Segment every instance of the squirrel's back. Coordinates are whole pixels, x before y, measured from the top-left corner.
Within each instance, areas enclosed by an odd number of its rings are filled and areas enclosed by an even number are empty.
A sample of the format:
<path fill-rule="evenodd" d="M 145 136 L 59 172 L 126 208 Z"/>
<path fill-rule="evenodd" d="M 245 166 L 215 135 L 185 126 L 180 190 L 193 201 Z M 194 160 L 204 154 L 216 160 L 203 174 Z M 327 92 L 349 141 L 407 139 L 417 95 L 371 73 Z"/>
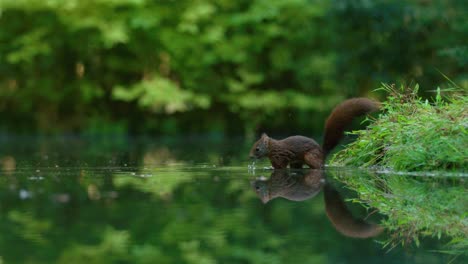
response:
<path fill-rule="evenodd" d="M 345 128 L 351 124 L 354 118 L 376 111 L 380 108 L 380 103 L 376 101 L 366 98 L 353 98 L 344 101 L 337 106 L 336 106 L 327 119 L 325 124 L 324 135 L 324 140 L 322 148 L 325 156 L 336 146 L 344 134 Z"/>

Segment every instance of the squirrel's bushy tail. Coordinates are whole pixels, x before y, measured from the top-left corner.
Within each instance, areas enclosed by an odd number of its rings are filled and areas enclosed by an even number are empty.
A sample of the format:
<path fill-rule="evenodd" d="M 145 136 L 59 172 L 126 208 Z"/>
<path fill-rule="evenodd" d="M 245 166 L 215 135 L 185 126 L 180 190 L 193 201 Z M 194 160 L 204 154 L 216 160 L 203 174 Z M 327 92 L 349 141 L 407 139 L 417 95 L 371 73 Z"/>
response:
<path fill-rule="evenodd" d="M 323 149 L 325 156 L 335 147 L 343 136 L 346 128 L 348 126 L 351 124 L 354 118 L 376 111 L 380 108 L 380 103 L 376 101 L 366 98 L 353 98 L 343 101 L 340 105 L 336 106 L 327 119 L 325 124 L 324 135 Z"/>

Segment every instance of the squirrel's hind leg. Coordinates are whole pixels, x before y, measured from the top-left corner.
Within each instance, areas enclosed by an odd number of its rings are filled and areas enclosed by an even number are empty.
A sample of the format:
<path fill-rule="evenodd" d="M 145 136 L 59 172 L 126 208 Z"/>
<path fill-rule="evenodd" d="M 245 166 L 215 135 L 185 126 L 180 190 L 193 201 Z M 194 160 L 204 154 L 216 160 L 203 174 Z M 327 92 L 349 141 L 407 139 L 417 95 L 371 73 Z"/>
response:
<path fill-rule="evenodd" d="M 315 149 L 308 152 L 304 155 L 304 160 L 305 162 L 310 168 L 315 169 L 320 169 L 323 165 L 323 154 L 319 149 Z"/>

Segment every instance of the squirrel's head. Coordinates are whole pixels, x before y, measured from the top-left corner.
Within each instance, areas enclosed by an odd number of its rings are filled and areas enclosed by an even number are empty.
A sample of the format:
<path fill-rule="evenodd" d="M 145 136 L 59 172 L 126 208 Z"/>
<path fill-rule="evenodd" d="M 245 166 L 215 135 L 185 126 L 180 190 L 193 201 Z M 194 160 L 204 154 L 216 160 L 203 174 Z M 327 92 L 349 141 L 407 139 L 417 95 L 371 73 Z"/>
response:
<path fill-rule="evenodd" d="M 270 138 L 266 135 L 268 134 L 263 133 L 261 137 L 253 146 L 249 154 L 250 158 L 260 159 L 261 158 L 267 156 L 269 151 L 268 147 Z"/>

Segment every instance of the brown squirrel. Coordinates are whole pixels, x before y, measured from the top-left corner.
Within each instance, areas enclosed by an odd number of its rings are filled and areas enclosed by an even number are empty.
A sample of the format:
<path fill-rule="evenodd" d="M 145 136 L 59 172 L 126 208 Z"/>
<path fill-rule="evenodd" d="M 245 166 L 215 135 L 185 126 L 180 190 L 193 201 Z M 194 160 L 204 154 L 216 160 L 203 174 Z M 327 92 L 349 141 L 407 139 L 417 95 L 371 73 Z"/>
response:
<path fill-rule="evenodd" d="M 324 135 L 324 142 L 322 147 L 314 140 L 310 138 L 302 136 L 293 136 L 280 140 L 276 140 L 263 133 L 261 137 L 253 146 L 250 152 L 249 157 L 259 159 L 268 156 L 274 168 L 277 169 L 286 168 L 289 164 L 291 168 L 301 168 L 305 164 L 314 169 L 318 169 L 322 167 L 327 154 L 335 147 L 343 136 L 345 128 L 350 124 L 355 117 L 361 116 L 375 111 L 380 108 L 380 103 L 367 98 L 353 98 L 347 100 L 336 106 L 327 119 L 325 124 Z"/>

